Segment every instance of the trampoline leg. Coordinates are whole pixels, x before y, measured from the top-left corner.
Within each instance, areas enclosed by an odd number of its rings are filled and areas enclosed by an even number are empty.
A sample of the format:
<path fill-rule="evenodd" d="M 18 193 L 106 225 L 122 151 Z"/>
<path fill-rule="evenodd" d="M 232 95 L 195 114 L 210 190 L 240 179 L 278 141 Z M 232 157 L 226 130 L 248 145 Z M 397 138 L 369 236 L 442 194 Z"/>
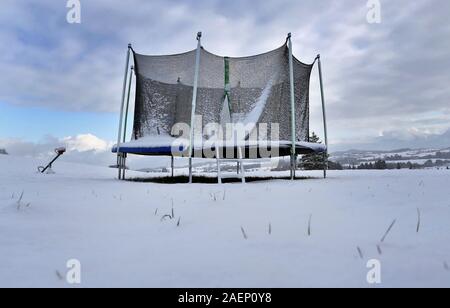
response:
<path fill-rule="evenodd" d="M 124 152 L 123 161 L 122 176 L 122 180 L 125 180 L 126 174 L 126 155 Z"/>
<path fill-rule="evenodd" d="M 119 179 L 122 180 L 125 178 L 123 177 L 124 171 L 124 158 L 123 153 L 121 153 L 120 158 L 120 164 L 119 175 L 120 173 Z"/>
<path fill-rule="evenodd" d="M 121 156 L 119 153 L 118 160 L 118 179 L 121 180 Z"/>
<path fill-rule="evenodd" d="M 124 180 L 125 166 L 125 158 L 126 157 L 122 156 L 122 170 L 121 168 L 122 172 L 122 180 Z"/>
<path fill-rule="evenodd" d="M 190 156 L 189 161 L 189 183 L 191 184 L 193 182 L 192 171 L 192 159 Z"/>
<path fill-rule="evenodd" d="M 289 156 L 289 160 L 290 158 L 289 163 L 289 170 L 291 179 L 292 181 L 292 156 L 293 155 Z"/>
<path fill-rule="evenodd" d="M 297 162 L 297 155 L 294 155 L 293 160 L 293 175 L 294 179 L 296 178 Z"/>
<path fill-rule="evenodd" d="M 120 162 L 120 155 L 118 155 L 117 158 L 117 164 L 118 176 L 118 180 L 120 180 L 121 171 L 120 170 L 121 163 Z"/>
<path fill-rule="evenodd" d="M 174 158 L 175 157 L 171 156 L 171 176 L 173 179 L 174 175 Z"/>
<path fill-rule="evenodd" d="M 291 180 L 294 180 L 294 176 L 293 163 L 293 155 L 290 155 L 290 174 Z"/>
<path fill-rule="evenodd" d="M 222 184 L 221 171 L 220 158 L 220 154 L 219 149 L 216 145 L 216 160 L 217 170 L 217 174 L 218 184 Z"/>
<path fill-rule="evenodd" d="M 118 179 L 121 180 L 121 164 L 122 166 L 121 159 L 121 154 L 119 154 L 117 158 L 117 162 L 118 174 Z"/>

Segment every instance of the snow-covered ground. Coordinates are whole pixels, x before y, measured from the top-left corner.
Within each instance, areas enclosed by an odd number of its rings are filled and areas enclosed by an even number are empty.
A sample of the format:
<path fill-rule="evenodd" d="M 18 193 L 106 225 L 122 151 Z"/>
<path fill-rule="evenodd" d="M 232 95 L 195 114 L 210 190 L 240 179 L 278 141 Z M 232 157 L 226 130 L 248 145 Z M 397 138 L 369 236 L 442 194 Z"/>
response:
<path fill-rule="evenodd" d="M 345 286 L 371 287 L 366 280 L 368 259 L 378 259 L 381 263 L 381 287 L 420 286 L 450 286 L 450 172 L 446 170 L 337 171 L 332 171 L 326 180 L 320 178 L 321 172 L 305 173 L 316 178 L 296 181 L 276 180 L 245 184 L 212 185 L 208 184 L 178 185 L 126 182 L 115 181 L 116 170 L 105 168 L 59 162 L 54 165 L 55 175 L 36 174 L 37 162 L 30 159 L 0 155 L 0 287 L 23 286 L 69 287 L 64 278 L 67 260 L 75 258 L 81 262 L 82 287 L 142 286 L 155 287 L 341 287 Z M 381 245 L 380 240 L 394 219 L 396 222 Z M 172 213 L 172 204 L 176 218 L 161 220 L 162 216 Z M 418 209 L 421 213 L 421 224 L 417 234 Z M 308 222 L 311 216 L 311 225 L 308 237 Z M 23 191 L 20 207 L 17 202 Z M 241 226 L 246 234 L 245 240 Z"/>

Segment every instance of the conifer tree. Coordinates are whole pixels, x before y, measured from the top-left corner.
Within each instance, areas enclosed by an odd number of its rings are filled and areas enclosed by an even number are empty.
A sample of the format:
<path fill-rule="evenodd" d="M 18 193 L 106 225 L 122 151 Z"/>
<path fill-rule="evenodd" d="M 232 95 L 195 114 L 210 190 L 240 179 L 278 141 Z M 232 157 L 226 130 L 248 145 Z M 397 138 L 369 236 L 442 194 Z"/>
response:
<path fill-rule="evenodd" d="M 302 156 L 301 161 L 301 165 L 304 170 L 320 170 L 324 169 L 324 154 L 322 153 L 312 153 L 310 154 L 306 154 Z M 322 143 L 319 137 L 313 132 L 312 133 L 309 139 L 309 142 L 314 143 Z"/>

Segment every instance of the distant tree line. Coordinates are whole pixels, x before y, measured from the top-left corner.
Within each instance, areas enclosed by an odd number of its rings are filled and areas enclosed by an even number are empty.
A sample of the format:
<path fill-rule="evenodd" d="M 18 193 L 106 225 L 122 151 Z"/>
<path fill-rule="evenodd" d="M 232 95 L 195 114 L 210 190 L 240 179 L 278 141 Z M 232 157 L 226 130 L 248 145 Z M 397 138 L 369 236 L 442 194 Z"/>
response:
<path fill-rule="evenodd" d="M 329 170 L 341 170 L 345 169 L 358 170 L 383 170 L 406 169 L 417 169 L 437 167 L 442 167 L 450 170 L 450 160 L 437 159 L 436 161 L 429 159 L 423 164 L 415 163 L 407 160 L 403 157 L 397 154 L 385 157 L 384 159 L 379 159 L 373 162 L 358 163 L 357 161 L 348 162 L 344 165 L 340 162 L 333 161 L 329 160 L 329 154 L 325 155 L 322 153 L 312 153 L 303 155 L 297 163 L 297 167 L 306 170 L 323 170 L 325 162 L 327 162 Z M 450 152 L 436 152 L 435 155 L 426 156 L 426 158 L 450 158 Z M 290 161 L 280 161 L 279 166 L 274 170 L 285 170 L 289 169 Z M 319 137 L 313 132 L 312 133 L 308 142 L 315 143 L 322 143 Z M 393 159 L 398 161 L 396 162 L 392 162 Z M 399 162 L 398 160 L 404 160 L 405 161 Z"/>
<path fill-rule="evenodd" d="M 418 169 L 422 166 L 416 163 L 406 162 L 388 163 L 384 160 L 378 160 L 375 162 L 371 162 L 365 163 L 359 164 L 361 165 L 351 167 L 351 169 L 367 170 L 371 170 L 400 169 Z"/>
<path fill-rule="evenodd" d="M 383 160 L 378 160 L 374 162 L 363 163 L 356 166 L 350 166 L 349 169 L 370 170 L 381 170 L 390 169 L 388 170 L 397 169 L 417 169 L 437 167 L 445 167 L 449 170 L 448 164 L 450 164 L 450 161 L 442 160 L 438 160 L 434 162 L 432 160 L 428 160 L 423 164 L 414 163 L 410 162 L 402 162 L 390 163 Z"/>
<path fill-rule="evenodd" d="M 409 159 L 450 159 L 450 152 L 445 152 L 437 151 L 437 152 L 431 155 L 419 156 L 411 156 L 407 158 Z M 385 157 L 384 159 L 387 161 L 391 161 L 395 160 L 396 161 L 401 160 L 405 160 L 405 157 L 402 156 L 398 154 L 394 154 L 396 155 L 390 155 Z"/>

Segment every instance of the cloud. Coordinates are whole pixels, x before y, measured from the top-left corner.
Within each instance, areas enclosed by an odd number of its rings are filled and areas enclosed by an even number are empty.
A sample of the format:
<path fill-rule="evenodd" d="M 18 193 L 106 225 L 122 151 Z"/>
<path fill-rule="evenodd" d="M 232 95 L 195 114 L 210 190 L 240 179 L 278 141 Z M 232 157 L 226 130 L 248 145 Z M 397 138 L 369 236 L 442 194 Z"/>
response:
<path fill-rule="evenodd" d="M 63 137 L 65 138 L 56 138 L 52 136 L 47 136 L 38 142 L 32 142 L 19 139 L 0 139 L 0 148 L 5 148 L 10 155 L 31 157 L 42 160 L 47 160 L 54 155 L 54 149 L 58 147 L 65 146 L 67 151 L 64 155 L 65 161 L 78 162 L 100 165 L 109 165 L 114 163 L 114 156 L 110 151 L 112 143 L 101 139 L 91 134 L 82 134 L 82 135 Z"/>
<path fill-rule="evenodd" d="M 284 40 L 287 32 L 293 32 L 294 54 L 306 62 L 312 61 L 318 52 L 322 54 L 330 140 L 334 143 L 355 140 L 375 140 L 381 131 L 407 131 L 413 129 L 428 133 L 441 133 L 450 127 L 450 123 L 441 120 L 450 114 L 450 56 L 450 23 L 448 17 L 450 2 L 443 0 L 381 1 L 382 24 L 372 26 L 366 22 L 366 1 L 296 1 L 290 0 L 257 1 L 251 0 L 210 1 L 116 0 L 82 1 L 82 21 L 80 25 L 69 25 L 65 19 L 66 10 L 64 1 L 44 0 L 32 3 L 14 0 L 3 0 L 0 15 L 0 100 L 6 103 L 29 106 L 44 106 L 60 110 L 100 112 L 117 112 L 119 108 L 126 44 L 131 41 L 138 52 L 153 54 L 165 54 L 181 52 L 195 48 L 195 33 L 202 29 L 204 33 L 203 43 L 206 49 L 218 54 L 238 56 L 260 53 L 279 46 Z M 320 133 L 322 129 L 317 74 L 315 69 L 311 85 L 311 109 L 312 129 Z"/>
<path fill-rule="evenodd" d="M 85 152 L 87 151 L 102 152 L 109 150 L 113 144 L 112 142 L 108 142 L 97 137 L 91 134 L 81 134 L 74 137 L 71 136 L 63 138 L 61 141 L 65 144 L 68 151 L 72 151 Z"/>
<path fill-rule="evenodd" d="M 31 157 L 43 162 L 48 162 L 51 158 L 55 156 L 54 149 L 62 146 L 66 147 L 67 152 L 63 154 L 62 161 L 68 162 L 106 166 L 114 165 L 116 162 L 116 154 L 111 152 L 111 148 L 114 142 L 101 139 L 92 134 L 88 133 L 74 136 L 69 136 L 61 138 L 57 138 L 52 136 L 46 136 L 41 140 L 37 142 L 32 142 L 19 139 L 0 139 L 0 149 L 5 149 L 10 155 L 27 157 Z M 164 157 L 155 157 L 133 156 L 131 154 L 127 160 L 127 164 L 130 168 L 135 170 L 143 168 L 162 167 L 168 167 L 170 164 L 170 158 Z"/>
<path fill-rule="evenodd" d="M 351 149 L 366 150 L 388 150 L 406 148 L 430 148 L 439 149 L 450 148 L 450 129 L 441 133 L 425 132 L 415 129 L 408 130 L 393 130 L 380 132 L 380 135 L 376 137 L 370 137 L 353 140 L 342 140 L 333 146 L 332 151 L 338 151 Z"/>

